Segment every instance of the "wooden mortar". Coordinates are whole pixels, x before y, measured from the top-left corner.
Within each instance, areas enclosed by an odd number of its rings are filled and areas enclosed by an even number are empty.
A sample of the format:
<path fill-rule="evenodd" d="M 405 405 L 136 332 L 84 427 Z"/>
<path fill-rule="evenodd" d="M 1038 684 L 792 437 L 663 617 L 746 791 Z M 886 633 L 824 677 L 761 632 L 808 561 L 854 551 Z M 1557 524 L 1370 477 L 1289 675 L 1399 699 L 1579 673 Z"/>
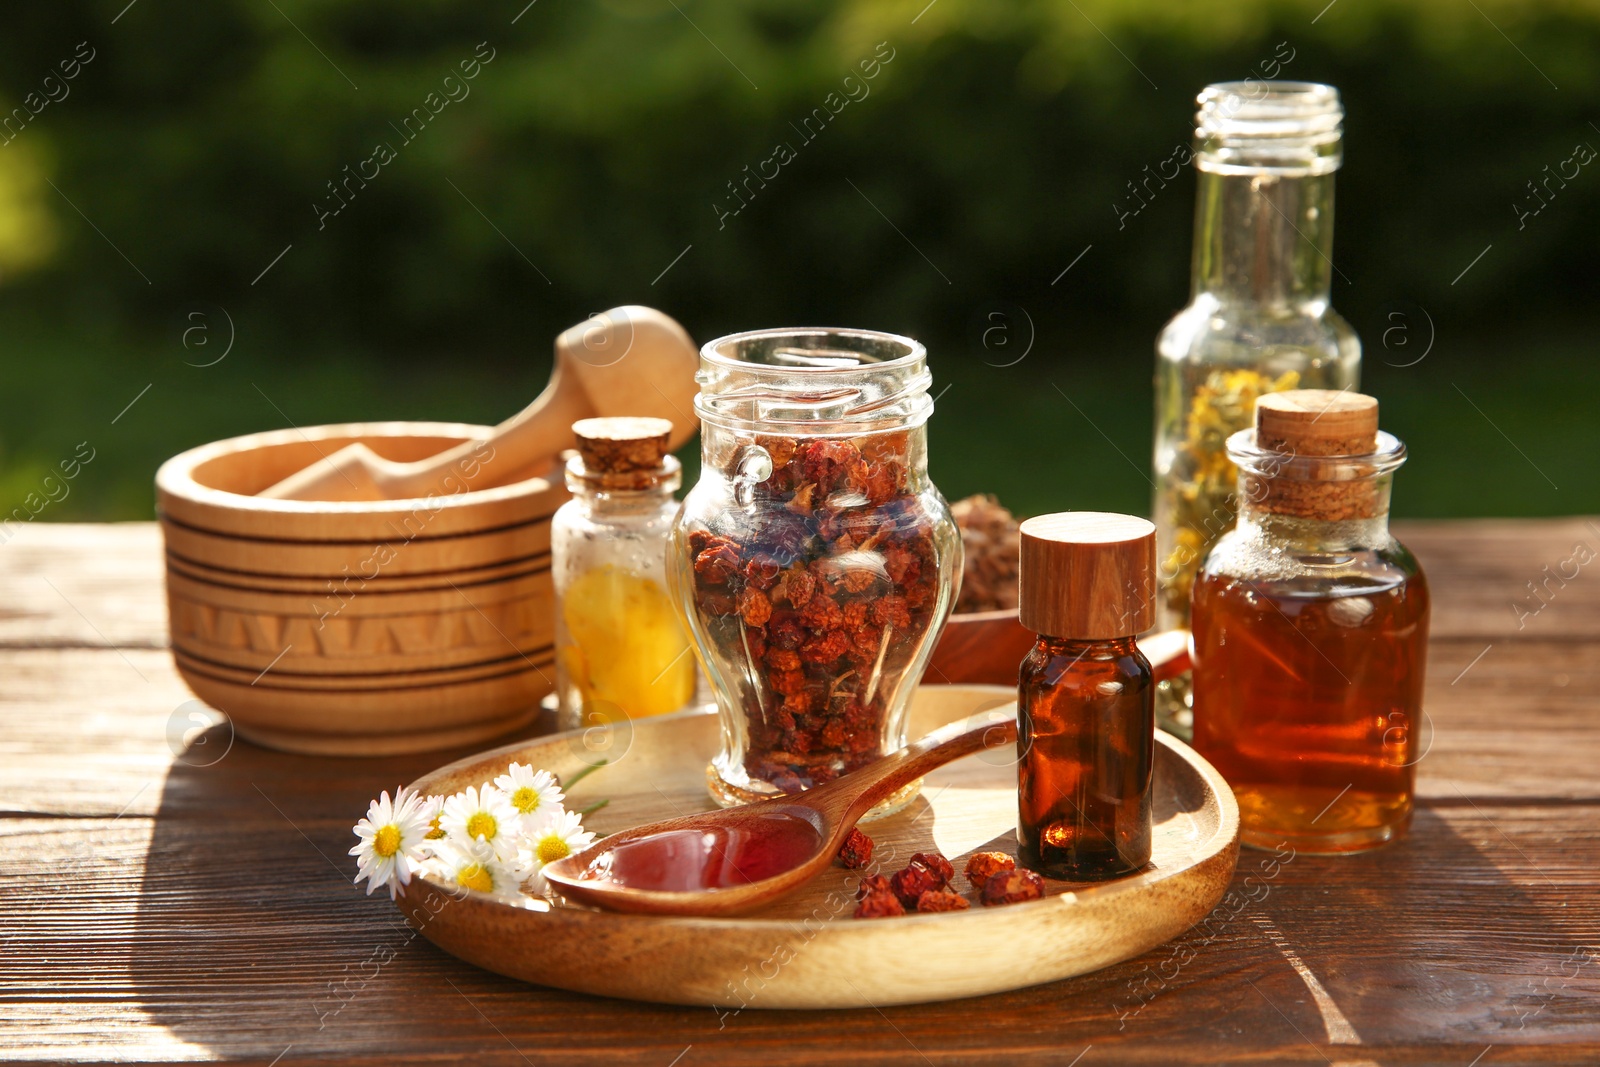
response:
<path fill-rule="evenodd" d="M 358 442 L 390 461 L 414 461 L 486 435 L 486 427 L 452 423 L 390 422 L 279 430 L 218 441 L 183 453 L 162 464 L 155 481 L 164 538 L 171 642 L 178 671 L 199 697 L 230 716 L 239 735 L 270 748 L 327 755 L 382 755 L 477 743 L 527 725 L 553 685 L 554 620 L 549 519 L 568 495 L 558 466 L 492 489 L 447 491 L 416 500 L 290 501 L 254 495 L 321 457 Z"/>

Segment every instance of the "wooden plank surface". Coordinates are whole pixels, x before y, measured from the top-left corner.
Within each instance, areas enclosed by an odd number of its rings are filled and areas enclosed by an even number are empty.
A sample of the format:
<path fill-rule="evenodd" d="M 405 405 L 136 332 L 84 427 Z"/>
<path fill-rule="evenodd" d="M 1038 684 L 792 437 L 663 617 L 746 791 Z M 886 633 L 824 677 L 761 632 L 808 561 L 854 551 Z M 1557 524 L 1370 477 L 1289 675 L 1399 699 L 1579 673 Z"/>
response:
<path fill-rule="evenodd" d="M 1350 859 L 1300 857 L 1271 870 L 1247 850 L 1231 896 L 1210 924 L 1138 960 L 1079 979 L 980 1000 L 877 1011 L 793 1012 L 675 1008 L 614 1002 L 529 987 L 469 968 L 412 934 L 389 903 L 350 888 L 349 828 L 368 798 L 460 753 L 351 761 L 281 755 L 228 739 L 225 726 L 184 747 L 189 698 L 165 649 L 158 538 L 153 526 L 28 526 L 0 549 L 0 823 L 0 1059 L 392 1062 L 399 1057 L 501 1063 L 995 1063 L 1137 1063 L 1477 1064 L 1600 1063 L 1600 582 L 1592 565 L 1552 582 L 1579 542 L 1600 548 L 1600 532 L 1584 520 L 1417 524 L 1401 530 L 1432 579 L 1436 607 L 1427 699 L 1433 742 L 1419 769 L 1420 813 L 1404 844 Z M 960 960 L 882 960 L 885 967 L 960 966 Z"/>

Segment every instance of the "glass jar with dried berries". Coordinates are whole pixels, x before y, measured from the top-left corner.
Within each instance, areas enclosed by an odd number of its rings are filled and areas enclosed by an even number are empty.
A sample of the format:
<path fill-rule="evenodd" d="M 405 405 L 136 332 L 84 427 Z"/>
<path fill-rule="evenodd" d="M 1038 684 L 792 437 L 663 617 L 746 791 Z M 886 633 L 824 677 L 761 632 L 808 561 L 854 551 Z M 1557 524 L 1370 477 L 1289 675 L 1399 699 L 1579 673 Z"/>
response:
<path fill-rule="evenodd" d="M 726 336 L 703 347 L 696 410 L 702 421 L 703 472 L 677 519 L 669 578 L 717 697 L 724 745 L 707 772 L 712 796 L 730 806 L 823 784 L 905 743 L 907 706 L 951 607 L 960 575 L 961 542 L 948 506 L 927 475 L 926 422 L 933 409 L 924 347 L 909 338 L 867 331 L 805 329 L 762 331 Z M 916 794 L 915 783 L 880 806 L 875 815 L 896 810 Z"/>

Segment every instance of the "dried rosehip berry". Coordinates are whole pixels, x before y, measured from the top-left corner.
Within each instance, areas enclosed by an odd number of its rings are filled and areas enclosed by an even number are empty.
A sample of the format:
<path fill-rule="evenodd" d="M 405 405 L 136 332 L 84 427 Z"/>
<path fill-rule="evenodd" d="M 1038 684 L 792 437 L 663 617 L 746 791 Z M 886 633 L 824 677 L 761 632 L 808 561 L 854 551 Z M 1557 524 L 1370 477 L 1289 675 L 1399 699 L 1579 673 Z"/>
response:
<path fill-rule="evenodd" d="M 969 857 L 965 869 L 966 877 L 974 889 L 981 890 L 991 876 L 997 872 L 1016 869 L 1016 862 L 1012 857 L 1002 852 L 991 851 L 974 853 Z"/>
<path fill-rule="evenodd" d="M 891 892 L 871 892 L 862 898 L 853 913 L 855 918 L 879 918 L 905 915 L 905 910 L 900 900 Z"/>
<path fill-rule="evenodd" d="M 763 627 L 772 615 L 772 605 L 766 594 L 754 587 L 748 586 L 739 594 L 738 604 L 740 616 L 748 627 Z"/>
<path fill-rule="evenodd" d="M 915 908 L 916 902 L 922 893 L 940 890 L 944 886 L 937 874 L 920 865 L 912 864 L 890 876 L 890 886 L 895 895 L 907 909 Z"/>
<path fill-rule="evenodd" d="M 1044 894 L 1043 880 L 1034 872 L 1021 868 L 996 872 L 986 881 L 982 889 L 982 903 L 986 906 L 1015 903 L 1042 898 Z"/>
<path fill-rule="evenodd" d="M 791 649 L 772 647 L 765 652 L 764 660 L 769 666 L 778 670 L 787 671 L 798 670 L 801 666 L 801 658 L 798 652 Z"/>
<path fill-rule="evenodd" d="M 849 739 L 849 728 L 843 720 L 831 720 L 824 725 L 821 732 L 821 739 L 826 747 L 838 749 L 844 746 Z"/>
<path fill-rule="evenodd" d="M 845 604 L 842 609 L 842 628 L 852 634 L 861 629 L 865 626 L 869 610 L 869 604 L 863 600 L 856 600 Z"/>
<path fill-rule="evenodd" d="M 798 620 L 798 615 L 791 612 L 776 612 L 767 629 L 767 638 L 770 645 L 777 648 L 790 651 L 797 650 L 806 635 Z"/>
<path fill-rule="evenodd" d="M 697 556 L 708 547 L 714 536 L 707 530 L 695 530 L 688 533 L 687 542 L 691 556 Z"/>
<path fill-rule="evenodd" d="M 797 568 L 784 573 L 772 590 L 772 598 L 777 601 L 786 601 L 797 610 L 806 607 L 813 598 L 816 586 L 815 578 L 806 570 Z"/>
<path fill-rule="evenodd" d="M 738 572 L 739 560 L 737 547 L 730 541 L 724 538 L 716 538 L 709 546 L 697 555 L 693 568 L 703 582 L 712 585 L 723 585 Z"/>
<path fill-rule="evenodd" d="M 954 868 L 950 861 L 940 853 L 924 853 L 920 852 L 912 855 L 909 865 L 919 865 L 938 876 L 942 887 L 947 884 L 954 876 Z"/>
<path fill-rule="evenodd" d="M 917 900 L 915 910 L 928 913 L 967 910 L 970 906 L 969 901 L 962 896 L 953 892 L 942 890 L 940 891 L 928 891 L 921 894 Z"/>
<path fill-rule="evenodd" d="M 843 611 L 834 600 L 827 596 L 818 595 L 812 597 L 801 612 L 800 620 L 803 625 L 816 632 L 824 632 L 838 629 L 843 621 Z"/>
<path fill-rule="evenodd" d="M 797 442 L 792 438 L 776 436 L 758 435 L 755 443 L 768 452 L 774 470 L 786 467 L 793 458 L 797 447 Z"/>
<path fill-rule="evenodd" d="M 841 865 L 848 869 L 859 869 L 865 867 L 870 861 L 874 846 L 873 840 L 857 828 L 852 828 L 837 853 L 837 858 Z"/>
<path fill-rule="evenodd" d="M 743 571 L 746 580 L 752 585 L 761 590 L 768 590 L 774 585 L 782 569 L 778 560 L 769 554 L 762 552 L 758 552 L 750 557 L 744 564 Z"/>
<path fill-rule="evenodd" d="M 785 695 L 797 694 L 806 687 L 806 678 L 802 670 L 774 671 L 769 674 L 769 684 L 774 691 Z"/>
<path fill-rule="evenodd" d="M 874 874 L 863 877 L 857 887 L 855 895 L 858 901 L 875 892 L 887 893 L 892 896 L 892 891 L 887 877 L 880 874 Z"/>
<path fill-rule="evenodd" d="M 799 716 L 808 714 L 813 708 L 813 695 L 807 691 L 801 691 L 785 695 L 782 707 L 784 711 L 792 716 Z"/>
<path fill-rule="evenodd" d="M 889 595 L 874 600 L 870 609 L 873 622 L 880 626 L 892 626 L 899 631 L 910 625 L 910 614 L 903 596 Z"/>
<path fill-rule="evenodd" d="M 852 647 L 852 643 L 843 631 L 837 630 L 812 638 L 803 643 L 799 652 L 800 657 L 806 662 L 819 665 L 831 664 Z"/>
<path fill-rule="evenodd" d="M 726 615 L 733 614 L 737 609 L 737 603 L 733 596 L 723 591 L 714 588 L 710 589 L 703 588 L 696 591 L 696 602 L 703 613 L 710 615 Z"/>

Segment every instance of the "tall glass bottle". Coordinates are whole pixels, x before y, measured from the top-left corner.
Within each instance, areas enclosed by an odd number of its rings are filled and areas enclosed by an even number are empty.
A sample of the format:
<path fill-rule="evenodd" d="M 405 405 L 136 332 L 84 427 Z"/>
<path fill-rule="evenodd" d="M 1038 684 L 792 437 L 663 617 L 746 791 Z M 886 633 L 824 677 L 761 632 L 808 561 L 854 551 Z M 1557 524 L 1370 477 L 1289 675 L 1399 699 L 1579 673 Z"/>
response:
<path fill-rule="evenodd" d="M 1166 325 L 1157 342 L 1154 471 L 1162 627 L 1188 627 L 1191 591 L 1198 566 L 1215 541 L 1234 526 L 1238 508 L 1235 492 L 1237 471 L 1226 450 L 1228 436 L 1250 426 L 1255 399 L 1264 393 L 1299 388 L 1354 389 L 1358 384 L 1360 342 L 1350 326 L 1331 307 L 1334 176 L 1342 161 L 1342 109 L 1336 89 L 1325 85 L 1283 82 L 1240 82 L 1209 85 L 1198 97 L 1195 161 L 1198 173 L 1191 302 Z M 1157 701 L 1164 725 L 1187 731 L 1187 684 L 1180 684 Z"/>

